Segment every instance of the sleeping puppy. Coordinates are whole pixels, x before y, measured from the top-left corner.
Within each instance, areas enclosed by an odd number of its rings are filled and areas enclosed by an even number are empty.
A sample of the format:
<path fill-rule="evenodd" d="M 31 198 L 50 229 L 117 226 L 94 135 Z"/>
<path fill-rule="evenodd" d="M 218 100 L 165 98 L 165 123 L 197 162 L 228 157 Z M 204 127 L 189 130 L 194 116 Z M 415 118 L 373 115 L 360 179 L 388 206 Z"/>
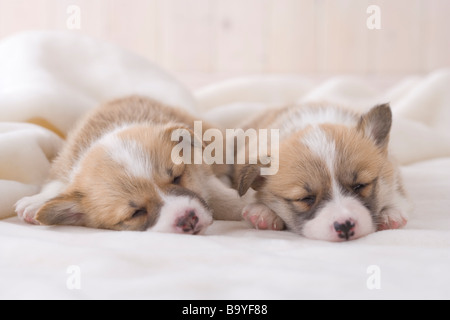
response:
<path fill-rule="evenodd" d="M 309 238 L 332 241 L 341 241 L 355 239 L 376 231 L 391 228 L 400 228 L 406 224 L 408 204 L 398 168 L 388 153 L 389 134 L 392 120 L 391 110 L 388 104 L 376 106 L 363 115 L 331 105 L 298 105 L 267 111 L 248 124 L 245 128 L 279 128 L 280 141 L 278 146 L 271 146 L 272 154 L 272 161 L 278 161 L 279 171 L 274 175 L 261 176 L 260 171 L 261 165 L 235 165 L 233 174 L 234 186 L 242 196 L 251 187 L 256 190 L 256 201 L 243 209 L 243 216 L 257 228 L 279 230 L 285 228 Z"/>
<path fill-rule="evenodd" d="M 233 219 L 233 213 L 238 220 L 243 206 L 236 191 L 223 185 L 214 174 L 213 167 L 205 164 L 187 164 L 193 161 L 173 161 L 172 150 L 179 141 L 172 141 L 173 131 L 179 129 L 190 134 L 192 148 L 201 150 L 203 146 L 191 129 L 195 118 L 180 110 L 172 108 L 143 97 L 132 96 L 107 103 L 92 111 L 69 136 L 65 146 L 52 165 L 49 182 L 44 186 L 39 194 L 19 200 L 16 205 L 16 211 L 19 217 L 30 223 L 48 225 L 74 225 L 117 230 L 143 230 L 150 229 L 155 231 L 196 234 L 201 232 L 212 223 L 214 217 L 220 219 Z M 207 129 L 209 125 L 203 124 L 203 130 Z"/>

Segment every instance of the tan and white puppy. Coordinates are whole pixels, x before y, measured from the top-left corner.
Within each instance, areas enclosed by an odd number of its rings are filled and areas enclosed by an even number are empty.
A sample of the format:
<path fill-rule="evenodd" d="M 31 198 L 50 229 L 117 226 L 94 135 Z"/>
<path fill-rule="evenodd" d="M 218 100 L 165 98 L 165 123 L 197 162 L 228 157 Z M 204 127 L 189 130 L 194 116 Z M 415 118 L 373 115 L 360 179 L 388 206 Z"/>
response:
<path fill-rule="evenodd" d="M 192 147 L 195 148 L 195 138 L 191 128 L 195 119 L 184 111 L 167 106 L 143 97 L 132 96 L 107 103 L 92 111 L 69 136 L 65 146 L 52 165 L 50 179 L 39 194 L 21 199 L 16 205 L 16 211 L 19 217 L 30 223 L 49 225 L 74 225 L 117 230 L 145 230 L 149 228 L 155 231 L 196 234 L 201 232 L 212 223 L 213 218 L 226 219 L 240 218 L 240 212 L 243 206 L 235 190 L 225 187 L 214 174 L 212 166 L 201 164 L 174 164 L 172 157 L 172 149 L 178 142 L 172 140 L 172 133 L 177 129 L 185 129 L 192 133 Z M 203 131 L 209 128 L 203 122 Z M 197 146 L 202 147 L 201 141 Z"/>
<path fill-rule="evenodd" d="M 297 105 L 266 111 L 243 128 L 267 129 L 271 128 L 279 129 L 280 141 L 278 146 L 272 146 L 272 161 L 279 161 L 279 171 L 276 175 L 261 176 L 259 165 L 234 165 L 234 185 L 242 196 L 251 187 L 256 190 L 256 201 L 243 209 L 243 216 L 257 228 L 266 229 L 288 229 L 309 238 L 333 241 L 340 241 L 358 238 L 381 229 L 398 228 L 406 224 L 409 205 L 403 188 L 399 171 L 388 151 L 389 134 L 392 120 L 391 110 L 388 104 L 376 106 L 366 113 L 360 114 L 331 105 Z"/>

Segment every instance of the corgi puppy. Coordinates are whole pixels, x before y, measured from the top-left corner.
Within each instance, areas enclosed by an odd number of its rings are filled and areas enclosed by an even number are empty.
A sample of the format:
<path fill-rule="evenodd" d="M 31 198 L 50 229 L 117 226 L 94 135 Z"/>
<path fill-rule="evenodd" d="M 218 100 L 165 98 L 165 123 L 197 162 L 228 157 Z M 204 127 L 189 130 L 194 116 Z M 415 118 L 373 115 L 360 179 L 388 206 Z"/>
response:
<path fill-rule="evenodd" d="M 174 130 L 185 129 L 192 134 L 192 148 L 202 148 L 202 143 L 194 144 L 196 138 L 191 128 L 195 119 L 184 111 L 170 107 L 144 97 L 132 96 L 109 102 L 92 111 L 74 130 L 69 136 L 65 146 L 53 163 L 51 169 L 49 182 L 44 186 L 39 194 L 19 200 L 16 205 L 16 211 L 19 217 L 30 223 L 48 225 L 73 225 L 116 230 L 144 230 L 148 229 L 156 231 L 192 234 L 200 233 L 213 222 L 213 216 L 218 219 L 241 219 L 240 214 L 243 206 L 236 191 L 225 186 L 214 174 L 214 167 L 204 164 L 184 164 L 193 162 L 188 161 L 175 164 L 172 157 L 172 149 L 177 142 L 171 138 Z M 203 122 L 203 129 L 210 127 Z"/>
<path fill-rule="evenodd" d="M 271 161 L 278 161 L 279 169 L 276 174 L 264 176 L 260 174 L 261 165 L 257 164 L 234 165 L 233 184 L 241 196 L 251 187 L 256 190 L 255 201 L 243 209 L 243 217 L 257 228 L 280 230 L 285 228 L 308 238 L 332 241 L 340 241 L 356 239 L 378 230 L 403 227 L 406 223 L 409 205 L 398 168 L 388 151 L 389 134 L 392 121 L 392 113 L 388 103 L 374 107 L 365 114 L 360 114 L 331 105 L 297 105 L 266 111 L 243 128 L 278 128 L 280 139 L 278 146 L 270 146 L 272 151 L 276 149 L 278 157 L 272 157 Z"/>

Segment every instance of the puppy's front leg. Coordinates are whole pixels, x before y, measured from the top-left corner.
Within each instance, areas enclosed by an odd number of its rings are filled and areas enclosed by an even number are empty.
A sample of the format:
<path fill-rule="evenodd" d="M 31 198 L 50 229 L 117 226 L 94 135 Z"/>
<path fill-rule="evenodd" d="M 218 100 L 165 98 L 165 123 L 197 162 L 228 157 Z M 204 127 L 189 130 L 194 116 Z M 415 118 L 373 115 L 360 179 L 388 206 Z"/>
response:
<path fill-rule="evenodd" d="M 58 180 L 55 180 L 50 182 L 43 186 L 41 192 L 33 196 L 25 197 L 19 200 L 15 205 L 15 210 L 19 218 L 31 224 L 40 224 L 35 218 L 37 213 L 42 206 L 48 201 L 56 197 L 62 192 L 66 185 Z"/>
<path fill-rule="evenodd" d="M 380 213 L 380 220 L 378 224 L 378 231 L 392 229 L 398 229 L 403 227 L 407 224 L 408 218 L 408 212 L 410 212 L 414 209 L 412 204 L 404 193 L 399 191 L 400 188 L 396 188 L 398 189 L 390 194 L 391 198 L 383 208 Z"/>
<path fill-rule="evenodd" d="M 398 229 L 404 227 L 407 223 L 408 218 L 407 217 L 406 212 L 401 209 L 401 208 L 390 207 L 385 209 L 381 212 L 381 221 L 379 225 L 378 226 L 378 231 L 392 229 Z"/>
<path fill-rule="evenodd" d="M 213 212 L 214 219 L 221 220 L 225 220 L 238 221 L 242 220 L 241 213 L 246 204 L 250 203 L 247 197 L 240 197 L 236 190 L 224 184 L 219 178 L 213 176 L 208 179 L 207 184 L 207 188 L 209 192 L 208 196 L 209 200 L 208 202 Z"/>
<path fill-rule="evenodd" d="M 252 203 L 244 207 L 242 214 L 243 218 L 252 224 L 256 229 L 269 230 L 281 230 L 285 229 L 285 225 L 282 219 L 277 215 L 271 209 L 265 205 L 261 203 Z"/>

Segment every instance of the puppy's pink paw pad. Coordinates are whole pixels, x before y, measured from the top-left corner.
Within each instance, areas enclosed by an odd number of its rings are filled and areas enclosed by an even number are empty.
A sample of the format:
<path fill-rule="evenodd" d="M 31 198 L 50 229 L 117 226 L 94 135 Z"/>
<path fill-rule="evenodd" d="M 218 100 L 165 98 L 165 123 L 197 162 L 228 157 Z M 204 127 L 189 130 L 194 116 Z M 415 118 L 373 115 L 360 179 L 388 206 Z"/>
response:
<path fill-rule="evenodd" d="M 389 219 L 381 224 L 378 228 L 379 231 L 384 230 L 395 229 L 399 229 L 403 227 L 407 224 L 407 220 L 404 218 L 402 216 L 400 220 Z"/>
<path fill-rule="evenodd" d="M 244 208 L 242 214 L 243 218 L 251 223 L 256 229 L 267 230 L 280 230 L 284 229 L 284 223 L 271 209 L 266 206 L 262 204 L 250 204 Z"/>
<path fill-rule="evenodd" d="M 38 195 L 30 197 L 25 197 L 18 201 L 15 206 L 15 210 L 19 218 L 28 223 L 37 225 L 41 224 L 35 219 L 37 213 L 44 202 L 41 199 Z"/>

